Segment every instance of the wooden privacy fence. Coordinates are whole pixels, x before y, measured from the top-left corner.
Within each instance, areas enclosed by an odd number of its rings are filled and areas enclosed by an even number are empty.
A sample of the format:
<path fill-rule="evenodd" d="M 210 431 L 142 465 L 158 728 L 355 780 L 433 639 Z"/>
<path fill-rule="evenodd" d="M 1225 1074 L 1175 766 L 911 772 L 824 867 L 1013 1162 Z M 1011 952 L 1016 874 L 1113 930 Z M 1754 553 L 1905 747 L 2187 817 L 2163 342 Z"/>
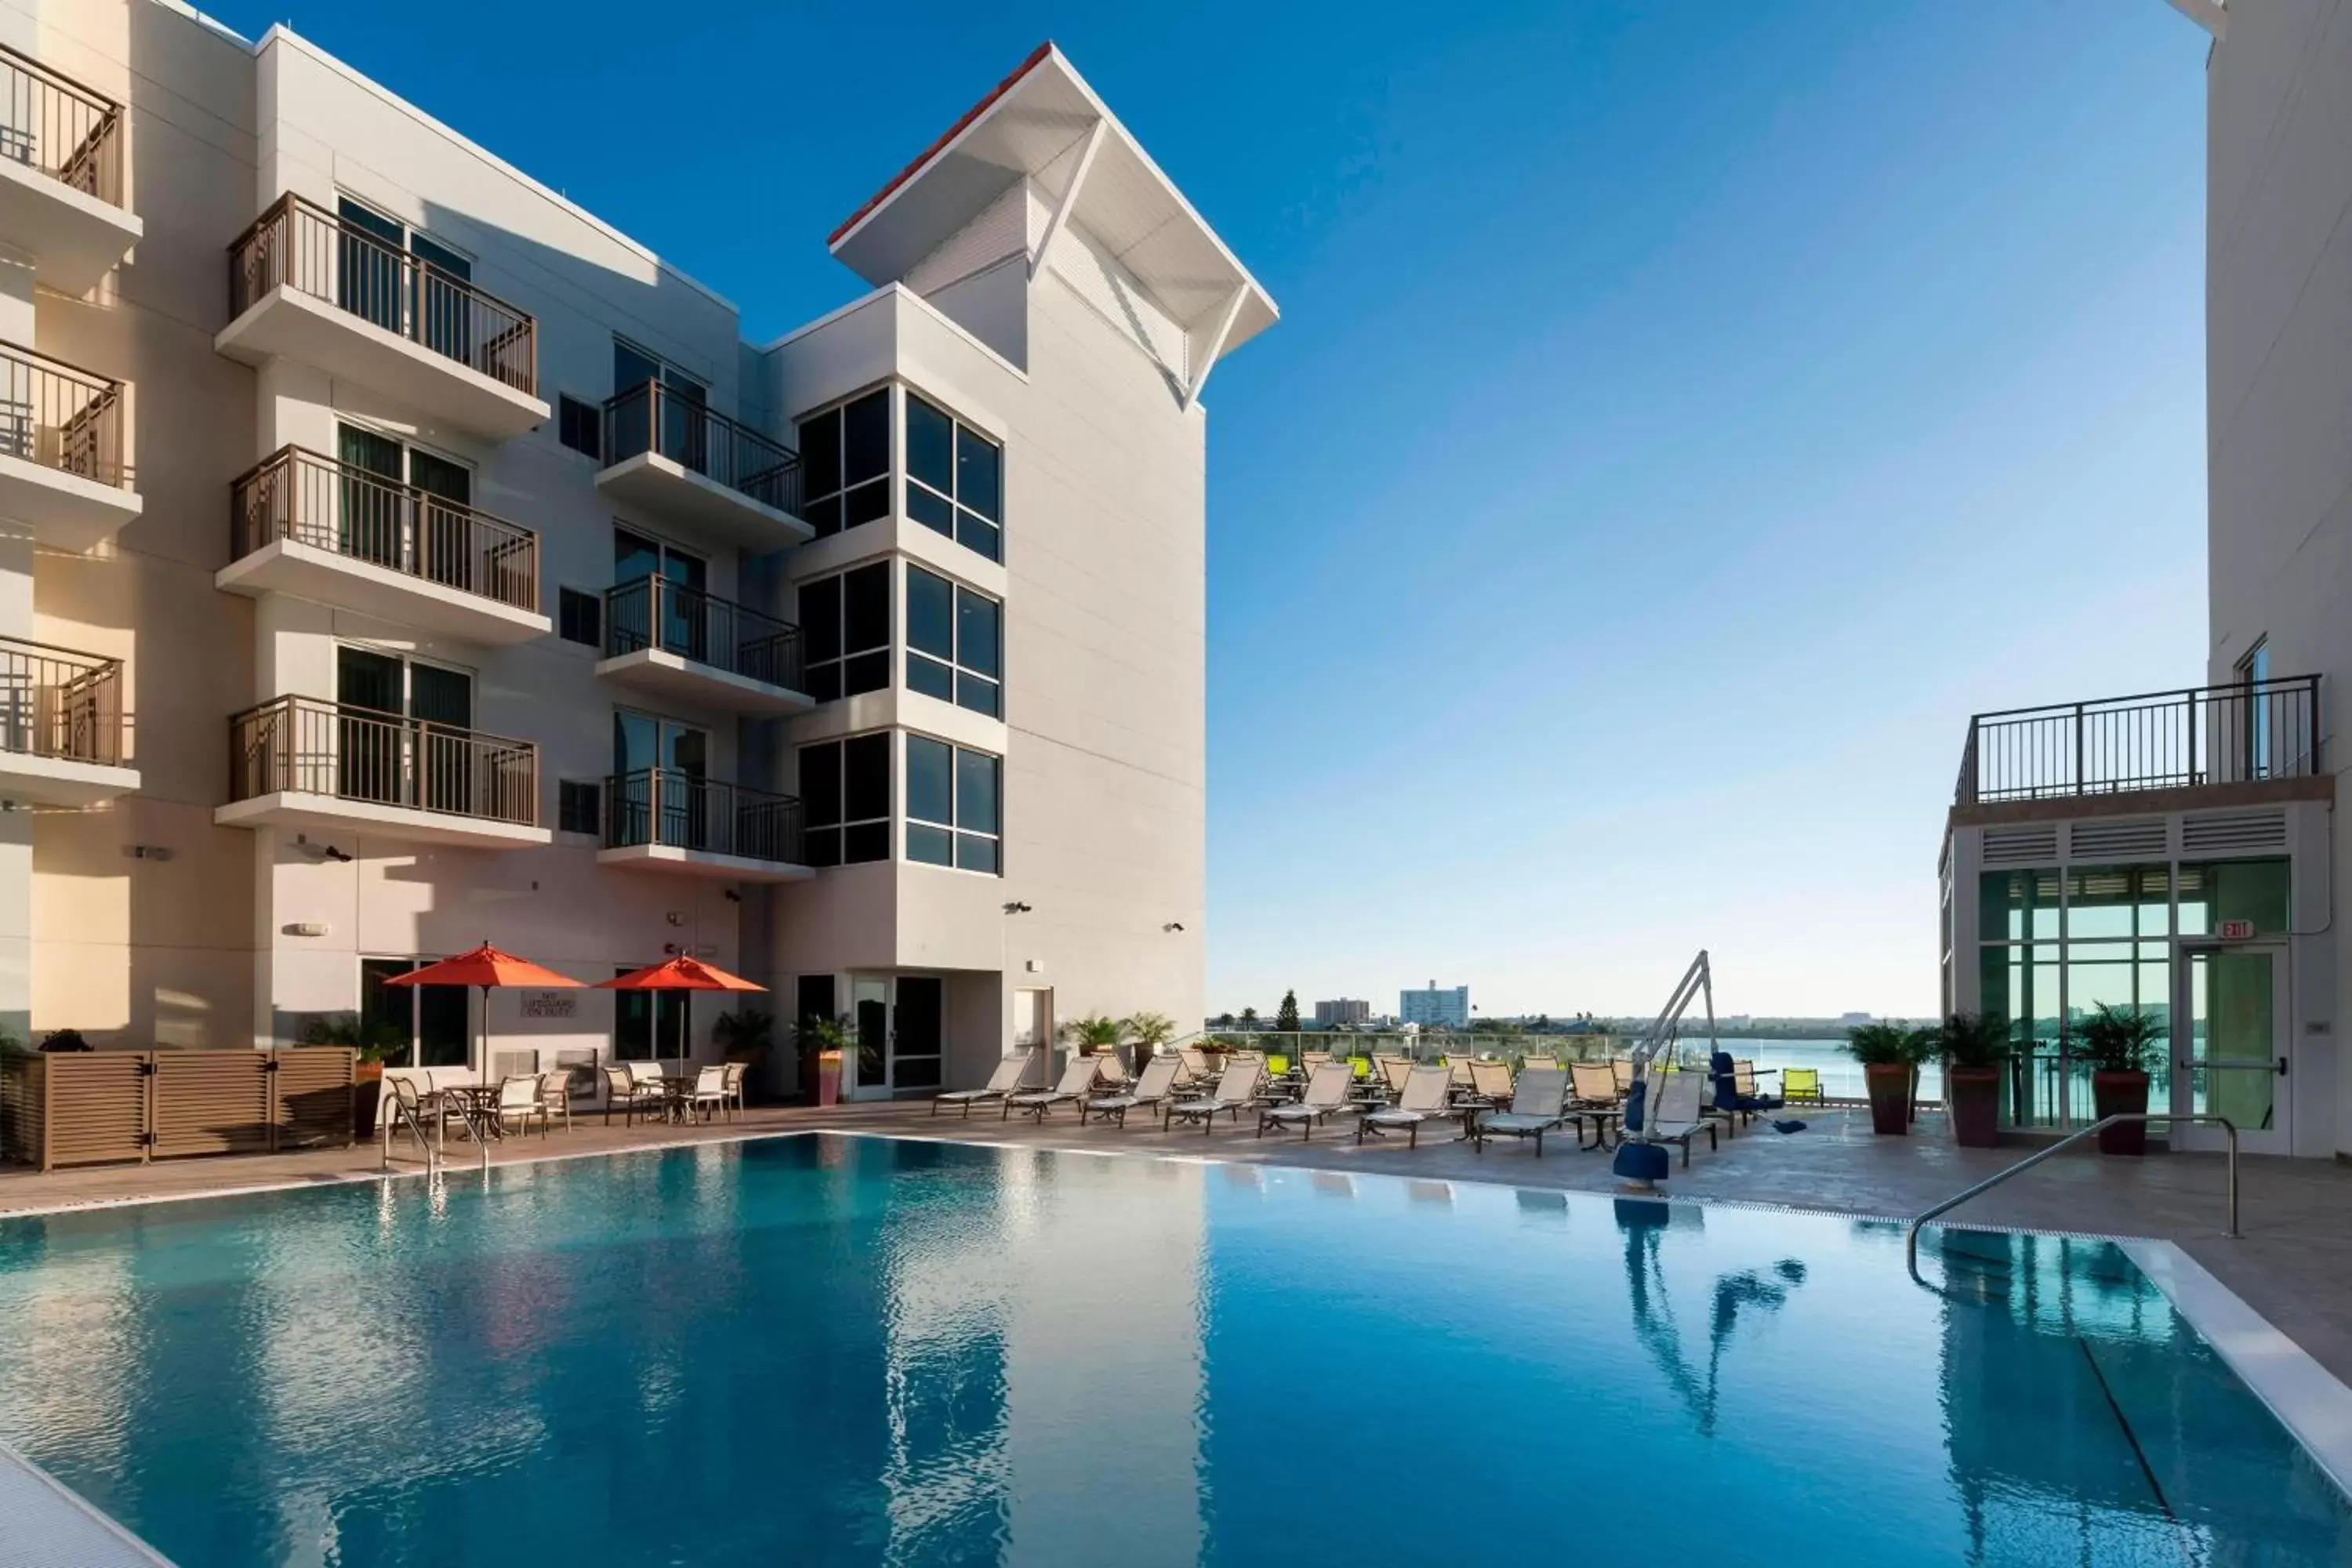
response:
<path fill-rule="evenodd" d="M 229 1049 L 140 1052 L 10 1053 L 0 1055 L 0 1157 L 50 1170 L 60 1166 L 342 1145 L 352 1142 L 355 1050 L 344 1047 L 304 1047 L 263 1051 Z"/>

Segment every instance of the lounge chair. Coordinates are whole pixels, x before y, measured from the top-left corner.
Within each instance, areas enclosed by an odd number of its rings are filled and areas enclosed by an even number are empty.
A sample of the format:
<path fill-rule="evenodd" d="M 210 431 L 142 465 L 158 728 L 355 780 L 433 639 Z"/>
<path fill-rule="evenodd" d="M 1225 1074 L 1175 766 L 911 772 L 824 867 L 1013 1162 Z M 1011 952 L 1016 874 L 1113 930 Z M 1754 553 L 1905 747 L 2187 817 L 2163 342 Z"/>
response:
<path fill-rule="evenodd" d="M 1557 1057 L 1530 1055 L 1522 1058 L 1519 1066 L 1522 1072 L 1530 1068 L 1559 1068 L 1560 1064 Z"/>
<path fill-rule="evenodd" d="M 934 1096 L 932 1115 L 936 1116 L 942 1106 L 953 1104 L 961 1107 L 963 1118 L 967 1120 L 972 1105 L 1003 1100 L 1021 1088 L 1034 1059 L 1034 1052 L 1024 1049 L 1003 1055 L 984 1085 L 978 1089 L 950 1091 Z"/>
<path fill-rule="evenodd" d="M 1621 1117 L 1623 1100 L 1617 1089 L 1614 1072 L 1607 1062 L 1580 1062 L 1570 1065 L 1570 1094 L 1561 1120 L 1576 1128 L 1580 1147 L 1584 1147 L 1587 1126 L 1592 1131 L 1592 1148 L 1607 1147 L 1609 1129 Z"/>
<path fill-rule="evenodd" d="M 1474 1121 L 1474 1150 L 1482 1153 L 1486 1139 L 1497 1135 L 1534 1138 L 1537 1157 L 1540 1158 L 1544 1133 L 1561 1125 L 1567 1088 L 1567 1074 L 1557 1067 L 1524 1068 L 1518 1076 L 1508 1110 L 1491 1112 Z"/>
<path fill-rule="evenodd" d="M 1414 1067 L 1412 1058 L 1400 1056 L 1382 1056 L 1375 1058 L 1375 1065 L 1381 1076 L 1383 1085 L 1391 1097 L 1402 1095 L 1408 1076 Z"/>
<path fill-rule="evenodd" d="M 1413 1066 L 1407 1075 L 1396 1106 L 1368 1111 L 1358 1120 L 1358 1142 L 1400 1126 L 1409 1131 L 1409 1148 L 1417 1147 L 1418 1127 L 1427 1121 L 1446 1120 L 1456 1113 L 1448 1108 L 1451 1087 L 1451 1069 L 1445 1066 Z"/>
<path fill-rule="evenodd" d="M 1312 1068 L 1300 1100 L 1260 1109 L 1257 1135 L 1262 1137 L 1269 1125 L 1279 1128 L 1296 1124 L 1302 1128 L 1302 1142 L 1310 1140 L 1313 1125 L 1333 1115 L 1354 1109 L 1349 1096 L 1353 1081 L 1353 1070 L 1347 1063 L 1326 1060 Z"/>
<path fill-rule="evenodd" d="M 1097 1086 L 1112 1089 L 1124 1089 L 1130 1081 L 1125 1062 L 1115 1051 L 1100 1051 L 1094 1054 L 1097 1064 Z"/>
<path fill-rule="evenodd" d="M 1709 1074 L 1713 1089 L 1711 1111 L 1728 1124 L 1751 1123 L 1759 1115 L 1781 1109 L 1780 1098 L 1756 1094 L 1752 1062 L 1746 1065 L 1744 1088 L 1740 1068 L 1727 1053 L 1717 1052 L 1711 1054 Z"/>
<path fill-rule="evenodd" d="M 517 1131 L 527 1131 L 535 1121 L 544 1135 L 548 1126 L 546 1109 L 541 1099 L 541 1081 L 538 1074 L 511 1074 L 500 1081 L 499 1097 L 494 1107 L 498 1129 L 504 1133 L 511 1125 Z"/>
<path fill-rule="evenodd" d="M 1066 1065 L 1061 1079 L 1053 1088 L 1015 1092 L 1003 1097 L 1000 1120 L 1006 1120 L 1013 1109 L 1022 1109 L 1040 1123 L 1055 1105 L 1077 1100 L 1093 1088 L 1099 1067 L 1099 1059 L 1091 1056 L 1073 1058 Z"/>
<path fill-rule="evenodd" d="M 1513 1094 L 1513 1077 L 1507 1065 L 1502 1062 L 1480 1059 L 1470 1062 L 1469 1068 L 1473 1092 L 1479 1099 L 1499 1106 L 1510 1100 Z"/>
<path fill-rule="evenodd" d="M 1450 1073 L 1452 1087 L 1465 1093 L 1475 1092 L 1472 1071 L 1472 1058 L 1466 1056 L 1449 1055 L 1444 1058 Z"/>
<path fill-rule="evenodd" d="M 1617 1091 L 1621 1098 L 1630 1092 L 1634 1079 L 1633 1065 L 1630 1058 L 1612 1058 L 1609 1065 L 1614 1079 Z"/>
<path fill-rule="evenodd" d="M 1657 1142 L 1676 1143 L 1682 1148 L 1682 1166 L 1688 1167 L 1692 1138 L 1699 1131 L 1706 1131 L 1712 1151 L 1719 1147 L 1714 1123 L 1703 1114 L 1701 1100 L 1704 1084 L 1703 1076 L 1693 1072 L 1676 1072 L 1651 1079 L 1644 1116 L 1649 1140 Z"/>
<path fill-rule="evenodd" d="M 605 1064 L 602 1070 L 605 1089 L 604 1120 L 607 1127 L 614 1110 L 624 1112 L 625 1126 L 632 1125 L 635 1116 L 641 1113 L 650 1117 L 663 1111 L 665 1098 L 658 1086 L 648 1086 L 641 1082 L 630 1069 L 631 1063 Z"/>
<path fill-rule="evenodd" d="M 1818 1105 L 1825 1103 L 1819 1068 L 1790 1068 L 1782 1070 L 1782 1098 L 1785 1104 L 1807 1103 Z"/>
<path fill-rule="evenodd" d="M 1133 1082 L 1110 1093 L 1089 1095 L 1080 1101 L 1080 1121 L 1083 1126 L 1090 1113 L 1114 1120 L 1123 1129 L 1126 1113 L 1132 1109 L 1156 1109 L 1170 1096 L 1182 1065 L 1180 1058 L 1171 1056 L 1156 1056 L 1145 1065 Z"/>
<path fill-rule="evenodd" d="M 1216 1070 L 1210 1053 L 1197 1047 L 1181 1047 L 1179 1055 L 1183 1066 L 1182 1081 L 1206 1083 L 1215 1076 Z"/>
<path fill-rule="evenodd" d="M 1264 1081 L 1265 1063 L 1254 1056 L 1239 1055 L 1223 1068 L 1213 1089 L 1209 1094 L 1166 1101 L 1163 1108 L 1163 1129 L 1171 1128 L 1176 1119 L 1200 1120 L 1205 1135 L 1213 1126 L 1215 1114 L 1232 1114 L 1237 1124 L 1239 1110 L 1255 1102 Z"/>

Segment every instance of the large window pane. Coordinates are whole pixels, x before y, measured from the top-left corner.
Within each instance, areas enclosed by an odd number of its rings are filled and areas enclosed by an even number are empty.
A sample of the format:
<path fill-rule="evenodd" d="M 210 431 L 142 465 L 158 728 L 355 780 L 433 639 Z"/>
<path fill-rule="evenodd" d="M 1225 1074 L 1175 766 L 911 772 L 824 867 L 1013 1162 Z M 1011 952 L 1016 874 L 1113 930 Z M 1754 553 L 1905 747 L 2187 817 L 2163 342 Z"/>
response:
<path fill-rule="evenodd" d="M 967 428 L 959 426 L 956 432 L 957 482 L 956 498 L 960 504 L 976 512 L 992 522 L 1001 521 L 1002 458 L 1000 447 Z"/>
<path fill-rule="evenodd" d="M 959 672 L 956 677 L 956 702 L 967 710 L 993 718 L 1002 718 L 1001 689 L 997 683 L 966 672 Z"/>
<path fill-rule="evenodd" d="M 830 495 L 841 489 L 841 414 L 835 409 L 801 422 L 800 435 L 804 489 L 811 497 Z"/>
<path fill-rule="evenodd" d="M 957 542 L 992 561 L 1001 561 L 1001 531 L 994 524 L 981 521 L 976 514 L 967 510 L 958 510 Z"/>
<path fill-rule="evenodd" d="M 889 466 L 890 442 L 889 393 L 880 388 L 853 402 L 843 409 L 844 432 L 843 484 L 852 486 L 887 475 Z"/>
<path fill-rule="evenodd" d="M 924 736 L 907 736 L 907 815 L 909 820 L 952 826 L 956 821 L 954 795 L 956 754 L 952 747 Z"/>
<path fill-rule="evenodd" d="M 943 866 L 954 866 L 953 835 L 948 829 L 927 826 L 910 821 L 906 829 L 907 857 L 909 861 Z"/>
<path fill-rule="evenodd" d="M 2059 878 L 2054 870 L 2025 871 L 1988 871 L 1980 874 L 1979 937 L 1984 941 L 2023 941 L 2055 938 L 2059 933 Z"/>
<path fill-rule="evenodd" d="M 887 820 L 853 826 L 843 830 L 841 859 L 844 864 L 866 863 L 886 860 L 890 858 L 890 826 Z"/>
<path fill-rule="evenodd" d="M 844 576 L 843 645 L 845 651 L 854 652 L 887 647 L 890 642 L 889 563 L 878 563 L 849 572 Z"/>
<path fill-rule="evenodd" d="M 908 569 L 908 642 L 911 647 L 951 662 L 956 659 L 956 590 L 947 579 L 911 565 Z"/>
<path fill-rule="evenodd" d="M 995 679 L 1000 672 L 1001 606 L 994 601 L 966 590 L 957 591 L 957 662 L 963 667 Z"/>
<path fill-rule="evenodd" d="M 2169 935 L 2169 871 L 2165 866 L 2079 868 L 2067 872 L 2067 935 L 2069 940 L 2105 940 Z"/>
<path fill-rule="evenodd" d="M 840 526 L 845 529 L 881 519 L 888 513 L 889 485 L 887 479 L 879 479 L 850 489 L 842 497 Z"/>
<path fill-rule="evenodd" d="M 812 827 L 835 826 L 842 820 L 841 761 L 839 742 L 823 742 L 800 748 L 800 791 L 806 824 Z"/>
<path fill-rule="evenodd" d="M 908 660 L 907 683 L 911 690 L 945 701 L 955 700 L 956 673 L 947 665 L 922 656 L 910 654 Z"/>
<path fill-rule="evenodd" d="M 999 760 L 970 750 L 957 752 L 956 822 L 959 826 L 979 832 L 994 834 L 1000 831 L 998 791 Z"/>
<path fill-rule="evenodd" d="M 1000 870 L 1000 851 L 998 840 L 970 834 L 958 834 L 957 838 L 957 866 L 962 869 L 994 874 Z"/>
<path fill-rule="evenodd" d="M 839 578 L 828 578 L 801 586 L 798 596 L 800 630 L 806 658 L 812 662 L 837 658 L 842 652 L 841 586 Z"/>
<path fill-rule="evenodd" d="M 950 501 L 919 486 L 908 486 L 907 497 L 907 513 L 912 520 L 952 538 L 954 531 L 954 510 Z"/>
<path fill-rule="evenodd" d="M 2277 934 L 2290 930 L 2289 863 L 2284 858 L 2213 862 L 2181 868 L 2180 926 L 2182 934 L 2213 934 L 2221 922 L 2239 920 L 2251 921 L 2260 934 Z"/>
<path fill-rule="evenodd" d="M 908 476 L 947 497 L 955 494 L 955 427 L 948 416 L 920 397 L 909 394 L 907 400 Z"/>
<path fill-rule="evenodd" d="M 856 737 L 843 742 L 844 755 L 842 808 L 845 821 L 853 822 L 872 818 L 887 818 L 890 814 L 890 735 L 885 733 Z"/>

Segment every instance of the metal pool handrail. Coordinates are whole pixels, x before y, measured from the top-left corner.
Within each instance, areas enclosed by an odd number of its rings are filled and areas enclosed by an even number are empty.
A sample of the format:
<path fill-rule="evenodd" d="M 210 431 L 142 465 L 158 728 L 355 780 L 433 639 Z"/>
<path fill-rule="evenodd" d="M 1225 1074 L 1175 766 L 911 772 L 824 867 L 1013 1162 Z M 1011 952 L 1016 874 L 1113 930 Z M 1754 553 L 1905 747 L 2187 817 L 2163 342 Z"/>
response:
<path fill-rule="evenodd" d="M 2241 1235 L 2239 1220 L 2238 1131 L 2231 1119 L 2212 1113 L 2115 1113 L 2062 1138 L 2038 1152 L 1912 1217 L 1906 1230 L 1906 1267 L 1916 1280 L 1918 1277 L 1916 1259 L 1919 1233 L 1924 1225 L 2063 1151 L 2066 1147 L 2109 1127 L 2124 1123 L 2173 1122 L 2214 1123 L 2224 1128 L 2227 1137 L 2227 1236 L 2237 1239 Z"/>

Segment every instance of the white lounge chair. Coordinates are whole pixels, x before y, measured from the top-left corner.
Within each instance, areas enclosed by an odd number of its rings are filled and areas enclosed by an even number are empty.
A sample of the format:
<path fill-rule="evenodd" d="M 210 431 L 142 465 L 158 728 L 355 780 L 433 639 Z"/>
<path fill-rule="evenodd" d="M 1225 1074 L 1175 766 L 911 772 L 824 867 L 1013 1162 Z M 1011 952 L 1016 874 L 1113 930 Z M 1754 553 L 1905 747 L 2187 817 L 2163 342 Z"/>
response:
<path fill-rule="evenodd" d="M 1022 1109 L 1041 1122 L 1055 1105 L 1080 1100 L 1093 1086 L 1099 1065 L 1096 1058 L 1081 1057 L 1070 1059 L 1059 1082 L 1054 1088 L 1016 1092 L 1003 1099 L 1000 1120 L 1008 1119 L 1012 1109 Z"/>
<path fill-rule="evenodd" d="M 1002 1100 L 1021 1089 L 1035 1058 L 1034 1051 L 1024 1049 L 1003 1055 L 984 1085 L 980 1089 L 949 1091 L 934 1097 L 932 1112 L 935 1117 L 943 1105 L 959 1105 L 966 1120 L 973 1105 Z"/>
<path fill-rule="evenodd" d="M 605 1089 L 604 1120 L 607 1127 L 615 1110 L 624 1113 L 625 1126 L 632 1124 L 636 1115 L 655 1116 L 664 1110 L 665 1099 L 658 1086 L 648 1087 L 638 1079 L 626 1063 L 607 1063 L 602 1068 Z"/>
<path fill-rule="evenodd" d="M 1676 1143 L 1682 1148 L 1682 1166 L 1688 1168 L 1692 1136 L 1702 1131 L 1708 1136 L 1711 1150 L 1719 1147 L 1713 1120 L 1704 1117 L 1701 1100 L 1706 1076 L 1696 1072 L 1683 1071 L 1651 1077 L 1645 1096 L 1644 1130 L 1651 1142 Z"/>
<path fill-rule="evenodd" d="M 690 1118 L 698 1112 L 702 1113 L 705 1120 L 714 1120 L 723 1112 L 726 1100 L 726 1070 L 723 1065 L 714 1064 L 698 1068 L 692 1086 L 685 1097 L 685 1112 Z"/>
<path fill-rule="evenodd" d="M 1082 1126 L 1090 1113 L 1114 1120 L 1123 1128 L 1126 1114 L 1129 1110 L 1156 1108 L 1162 1103 L 1172 1090 L 1182 1065 L 1179 1057 L 1155 1056 L 1143 1068 L 1132 1084 L 1111 1093 L 1090 1095 L 1080 1102 L 1080 1120 Z"/>
<path fill-rule="evenodd" d="M 1409 1148 L 1417 1147 L 1418 1128 L 1426 1121 L 1445 1120 L 1456 1113 L 1449 1109 L 1452 1071 L 1448 1066 L 1413 1066 L 1407 1074 L 1396 1106 L 1367 1112 L 1358 1121 L 1358 1142 L 1396 1127 L 1409 1131 Z"/>
<path fill-rule="evenodd" d="M 1227 1063 L 1210 1094 L 1167 1101 L 1163 1128 L 1171 1127 L 1177 1119 L 1200 1120 L 1206 1136 L 1219 1112 L 1231 1114 L 1237 1122 L 1239 1110 L 1255 1102 L 1264 1082 L 1265 1061 L 1253 1055 L 1237 1054 L 1240 1058 Z"/>
<path fill-rule="evenodd" d="M 1311 1068 L 1300 1100 L 1261 1109 L 1257 1134 L 1262 1137 L 1269 1126 L 1283 1128 L 1296 1124 L 1302 1128 L 1302 1142 L 1310 1140 L 1313 1125 L 1331 1116 L 1357 1109 L 1349 1098 L 1353 1083 L 1353 1067 L 1345 1061 L 1332 1061 L 1327 1058 Z"/>
<path fill-rule="evenodd" d="M 1482 1153 L 1485 1140 L 1498 1135 L 1534 1139 L 1537 1157 L 1540 1158 L 1544 1133 L 1562 1125 L 1568 1075 L 1558 1067 L 1523 1068 L 1518 1075 L 1508 1110 L 1486 1113 L 1474 1122 L 1474 1149 Z"/>

